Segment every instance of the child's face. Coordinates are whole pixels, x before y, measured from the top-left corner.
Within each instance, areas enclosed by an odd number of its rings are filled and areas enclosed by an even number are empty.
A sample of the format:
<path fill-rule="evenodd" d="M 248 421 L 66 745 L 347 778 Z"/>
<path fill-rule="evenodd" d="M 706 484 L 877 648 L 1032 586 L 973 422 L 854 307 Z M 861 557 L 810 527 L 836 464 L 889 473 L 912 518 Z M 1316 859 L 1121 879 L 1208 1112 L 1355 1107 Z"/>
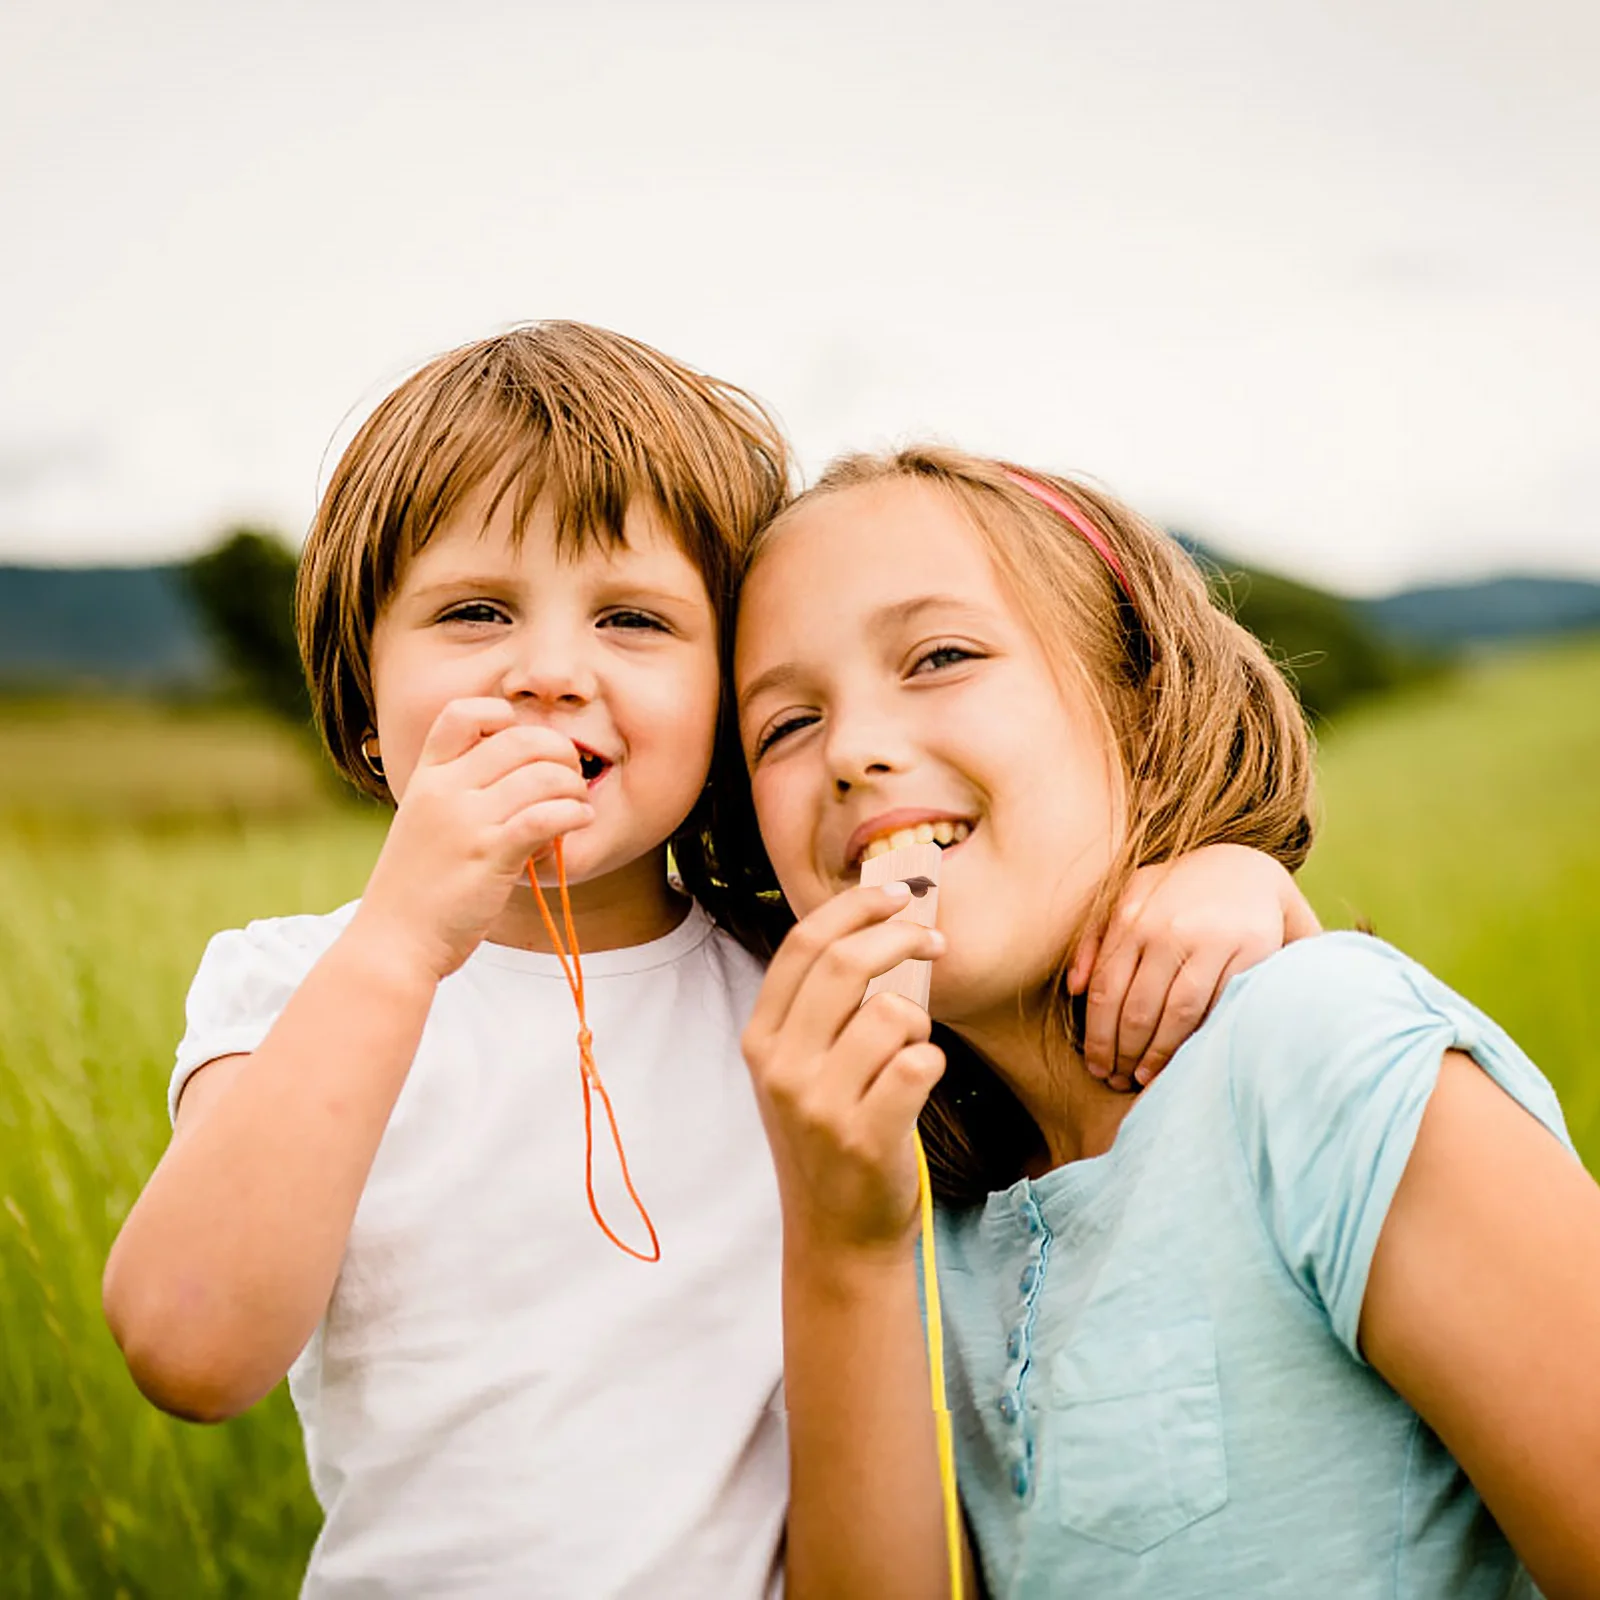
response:
<path fill-rule="evenodd" d="M 566 840 L 566 867 L 572 882 L 590 881 L 641 862 L 660 876 L 655 853 L 688 813 L 707 778 L 720 699 L 716 623 L 704 582 L 647 504 L 636 501 L 626 513 L 627 544 L 611 552 L 590 546 L 573 558 L 558 557 L 550 511 L 540 504 L 518 544 L 512 539 L 514 493 L 507 493 L 486 523 L 482 492 L 468 499 L 410 563 L 373 628 L 372 672 L 377 728 L 387 783 L 400 800 L 434 721 L 447 702 L 470 697 L 502 697 L 528 722 L 548 726 L 572 739 L 584 762 L 595 819 Z"/>
<path fill-rule="evenodd" d="M 762 833 L 782 889 L 799 916 L 858 881 L 861 855 L 874 840 L 925 821 L 953 837 L 941 861 L 940 922 L 950 948 L 933 969 L 933 1010 L 943 1021 L 974 1023 L 1016 1012 L 1018 996 L 1034 997 L 1066 950 L 1113 854 L 1121 793 L 1100 720 L 1080 692 L 1064 689 L 977 536 L 956 506 L 934 487 L 899 478 L 833 493 L 800 508 L 757 563 L 742 597 L 736 656 L 741 733 Z"/>

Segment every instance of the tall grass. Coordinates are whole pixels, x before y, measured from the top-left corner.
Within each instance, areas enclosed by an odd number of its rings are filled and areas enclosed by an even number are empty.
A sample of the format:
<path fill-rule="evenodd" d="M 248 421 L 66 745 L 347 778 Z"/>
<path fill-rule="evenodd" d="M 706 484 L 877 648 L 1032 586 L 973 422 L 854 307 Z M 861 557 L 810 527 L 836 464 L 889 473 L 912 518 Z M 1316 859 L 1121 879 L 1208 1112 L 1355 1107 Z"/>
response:
<path fill-rule="evenodd" d="M 327 806 L 306 758 L 247 722 L 214 729 L 228 761 L 200 759 L 208 745 L 192 724 L 151 722 L 123 750 L 147 802 L 139 827 L 112 825 L 116 796 L 64 752 L 95 733 L 91 716 L 64 742 L 0 713 L 0 765 L 30 749 L 30 770 L 0 785 L 0 1587 L 6 1597 L 292 1595 L 316 1529 L 293 1418 L 282 1391 L 244 1418 L 215 1431 L 188 1427 L 159 1415 L 135 1393 L 100 1317 L 98 1281 L 112 1235 L 167 1140 L 164 1092 L 188 983 L 209 933 L 259 916 L 329 908 L 358 891 L 380 840 L 378 817 Z M 1600 641 L 1487 662 L 1423 693 L 1370 708 L 1327 731 L 1321 744 L 1326 827 L 1304 877 L 1331 926 L 1365 917 L 1508 1025 L 1556 1082 L 1590 1167 L 1600 1172 L 1600 1022 L 1593 984 L 1600 958 Z M 263 792 L 295 815 L 255 817 L 239 770 L 278 773 Z M 159 773 L 175 774 L 182 804 L 163 802 Z M 78 797 L 54 808 L 51 792 Z"/>
<path fill-rule="evenodd" d="M 324 908 L 357 892 L 377 842 L 373 818 L 325 813 L 294 822 L 221 824 L 175 832 L 14 830 L 0 836 L 0 1523 L 0 1592 L 10 1597 L 292 1595 L 316 1526 L 293 1416 L 281 1391 L 246 1418 L 217 1431 L 188 1427 L 154 1412 L 132 1387 L 99 1313 L 99 1277 L 110 1240 L 167 1139 L 163 1086 L 182 1025 L 182 999 L 209 932 L 262 914 Z"/>

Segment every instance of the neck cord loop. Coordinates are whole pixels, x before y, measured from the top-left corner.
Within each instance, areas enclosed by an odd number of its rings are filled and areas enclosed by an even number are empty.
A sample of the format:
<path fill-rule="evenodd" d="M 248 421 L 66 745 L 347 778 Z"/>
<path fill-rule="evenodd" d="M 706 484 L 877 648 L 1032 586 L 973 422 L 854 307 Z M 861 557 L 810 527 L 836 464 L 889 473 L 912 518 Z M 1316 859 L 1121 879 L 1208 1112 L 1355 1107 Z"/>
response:
<path fill-rule="evenodd" d="M 573 998 L 579 1025 L 577 1036 L 583 1104 L 585 1143 L 585 1187 L 592 1216 L 604 1235 L 622 1252 L 642 1262 L 659 1262 L 661 1250 L 656 1229 L 633 1184 L 613 1105 L 598 1072 L 593 1053 L 593 1037 L 587 1022 L 581 953 L 573 921 L 561 839 L 556 838 L 553 849 L 566 942 L 562 940 L 537 877 L 533 859 L 527 862 L 527 873 L 548 938 L 559 961 Z M 599 1093 L 626 1190 L 650 1238 L 650 1253 L 642 1252 L 624 1241 L 610 1227 L 600 1211 L 594 1190 L 594 1149 L 592 1097 Z"/>

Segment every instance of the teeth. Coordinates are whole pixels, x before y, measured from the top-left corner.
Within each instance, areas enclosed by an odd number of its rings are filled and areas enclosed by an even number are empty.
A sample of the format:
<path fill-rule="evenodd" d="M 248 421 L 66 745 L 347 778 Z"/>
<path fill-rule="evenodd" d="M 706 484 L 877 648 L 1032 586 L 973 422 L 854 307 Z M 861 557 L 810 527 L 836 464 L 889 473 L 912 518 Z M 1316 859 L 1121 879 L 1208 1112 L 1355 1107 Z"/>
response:
<path fill-rule="evenodd" d="M 870 841 L 863 853 L 862 860 L 867 861 L 895 850 L 918 844 L 936 843 L 945 848 L 963 841 L 971 834 L 971 826 L 963 821 L 942 820 L 934 823 L 926 822 L 898 830 Z"/>

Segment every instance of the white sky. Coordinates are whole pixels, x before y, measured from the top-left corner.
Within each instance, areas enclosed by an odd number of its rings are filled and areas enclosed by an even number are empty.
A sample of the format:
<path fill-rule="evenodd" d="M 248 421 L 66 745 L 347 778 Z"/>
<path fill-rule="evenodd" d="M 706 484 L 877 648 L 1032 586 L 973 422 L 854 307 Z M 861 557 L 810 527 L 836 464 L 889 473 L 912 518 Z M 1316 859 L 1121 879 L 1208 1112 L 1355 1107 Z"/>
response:
<path fill-rule="evenodd" d="M 615 326 L 754 389 L 779 410 L 811 471 L 837 449 L 932 434 L 1102 480 L 1144 510 L 1249 559 L 1354 591 L 1510 569 L 1600 573 L 1600 8 L 1581 0 L 1120 0 L 1120 4 L 762 1 L 277 0 L 275 4 L 6 0 L 0 37 L 0 560 L 139 560 L 189 552 L 239 516 L 270 520 L 297 537 L 352 419 L 419 358 L 524 317 L 569 316 Z"/>

